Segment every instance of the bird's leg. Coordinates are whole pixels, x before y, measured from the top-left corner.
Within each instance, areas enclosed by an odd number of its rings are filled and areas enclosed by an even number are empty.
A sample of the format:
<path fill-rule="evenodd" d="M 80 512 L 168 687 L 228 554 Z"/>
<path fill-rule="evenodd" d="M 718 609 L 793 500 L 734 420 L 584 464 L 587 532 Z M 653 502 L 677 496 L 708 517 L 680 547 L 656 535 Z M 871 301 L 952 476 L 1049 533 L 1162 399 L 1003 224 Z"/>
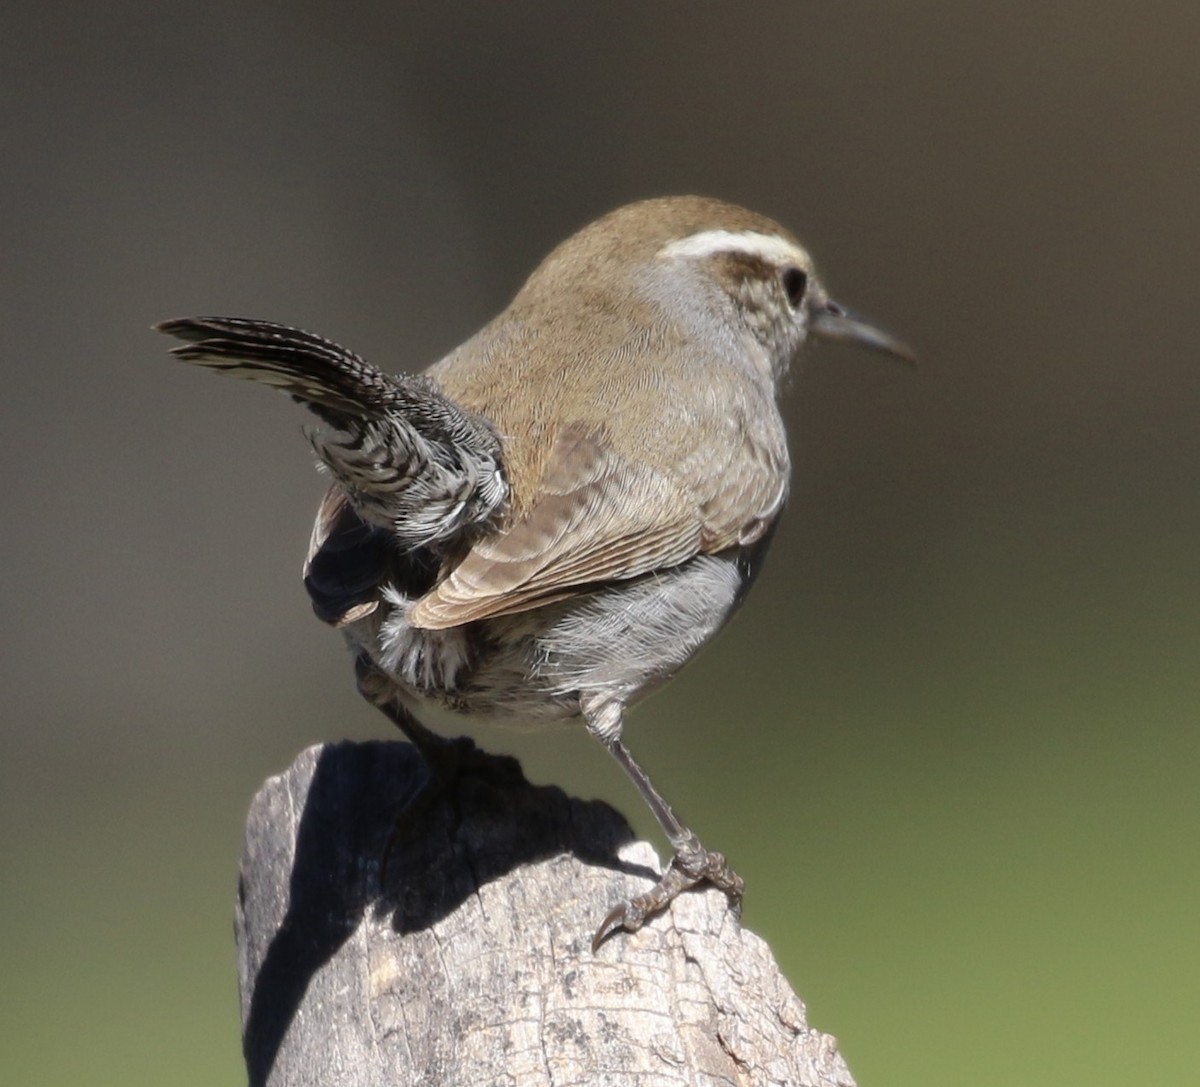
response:
<path fill-rule="evenodd" d="M 487 759 L 468 736 L 446 738 L 423 726 L 397 697 L 391 681 L 364 652 L 356 658 L 355 665 L 358 688 L 365 699 L 377 708 L 400 729 L 417 750 L 431 774 L 403 804 L 398 812 L 380 860 L 380 886 L 386 886 L 388 862 L 398 842 L 410 828 L 418 823 L 456 780 L 474 756 Z"/>
<path fill-rule="evenodd" d="M 359 693 L 397 726 L 417 749 L 435 777 L 453 778 L 460 770 L 464 755 L 477 748 L 469 737 L 447 738 L 436 733 L 421 724 L 396 696 L 393 682 L 364 652 L 354 660 Z"/>
<path fill-rule="evenodd" d="M 619 927 L 632 932 L 640 928 L 648 917 L 666 908 L 675 897 L 699 883 L 706 882 L 725 892 L 735 909 L 739 909 L 745 882 L 733 871 L 723 854 L 706 849 L 695 834 L 683 824 L 617 735 L 601 736 L 602 741 L 633 782 L 651 810 L 674 850 L 674 855 L 659 882 L 648 891 L 617 906 L 606 916 L 596 933 L 592 945 L 594 950 Z M 604 727 L 602 716 L 598 721 L 588 717 L 589 729 L 595 732 Z"/>

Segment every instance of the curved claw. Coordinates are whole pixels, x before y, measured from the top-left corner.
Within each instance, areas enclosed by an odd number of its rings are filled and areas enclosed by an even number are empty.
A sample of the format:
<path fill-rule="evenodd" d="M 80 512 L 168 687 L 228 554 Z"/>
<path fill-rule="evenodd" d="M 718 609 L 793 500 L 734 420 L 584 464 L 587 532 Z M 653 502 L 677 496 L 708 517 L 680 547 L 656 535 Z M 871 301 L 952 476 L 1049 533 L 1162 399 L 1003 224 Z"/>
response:
<path fill-rule="evenodd" d="M 591 946 L 591 951 L 595 954 L 603 942 L 611 935 L 619 929 L 624 929 L 631 932 L 641 927 L 645 919 L 645 914 L 634 917 L 634 904 L 632 900 L 615 906 L 606 916 L 594 935 Z"/>
<path fill-rule="evenodd" d="M 705 850 L 697 844 L 697 848 L 674 856 L 660 880 L 646 892 L 618 905 L 605 916 L 592 941 L 592 950 L 594 954 L 606 939 L 619 929 L 634 933 L 643 926 L 648 917 L 664 910 L 678 895 L 700 883 L 708 883 L 723 891 L 729 900 L 731 908 L 740 914 L 740 905 L 744 890 L 744 882 L 732 869 L 722 854 Z"/>

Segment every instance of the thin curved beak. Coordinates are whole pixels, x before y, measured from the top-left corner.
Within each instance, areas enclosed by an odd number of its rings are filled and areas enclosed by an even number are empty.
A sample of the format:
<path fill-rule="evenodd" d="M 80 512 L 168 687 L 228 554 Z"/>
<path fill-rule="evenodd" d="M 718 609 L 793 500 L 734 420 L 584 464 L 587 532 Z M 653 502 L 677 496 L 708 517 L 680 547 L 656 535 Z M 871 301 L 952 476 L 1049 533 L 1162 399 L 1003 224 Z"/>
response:
<path fill-rule="evenodd" d="M 853 344 L 883 353 L 900 360 L 911 366 L 916 364 L 916 355 L 905 343 L 860 315 L 832 301 L 827 301 L 821 309 L 817 310 L 810 316 L 809 327 L 810 333 L 820 339 Z"/>

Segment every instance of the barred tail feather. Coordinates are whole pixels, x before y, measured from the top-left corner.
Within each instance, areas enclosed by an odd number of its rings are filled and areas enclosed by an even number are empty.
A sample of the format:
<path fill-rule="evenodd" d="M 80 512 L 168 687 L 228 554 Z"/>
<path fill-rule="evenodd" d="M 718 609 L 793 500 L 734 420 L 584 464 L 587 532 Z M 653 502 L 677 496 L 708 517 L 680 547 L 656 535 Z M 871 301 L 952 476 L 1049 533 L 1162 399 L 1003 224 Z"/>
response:
<path fill-rule="evenodd" d="M 154 328 L 186 342 L 171 351 L 176 357 L 235 377 L 252 380 L 283 390 L 312 408 L 327 408 L 339 416 L 378 417 L 402 400 L 397 381 L 349 350 L 314 334 L 293 327 L 255 319 L 204 316 L 164 321 Z"/>
<path fill-rule="evenodd" d="M 220 317 L 195 317 L 162 322 L 155 328 L 185 342 L 171 351 L 177 357 L 227 374 L 281 389 L 300 401 L 332 428 L 308 435 L 318 456 L 339 483 L 356 516 L 370 526 L 385 527 L 400 550 L 428 547 L 440 548 L 490 518 L 504 505 L 509 495 L 500 440 L 490 423 L 447 398 L 432 379 L 421 375 L 391 376 L 335 343 L 296 328 L 255 319 Z"/>

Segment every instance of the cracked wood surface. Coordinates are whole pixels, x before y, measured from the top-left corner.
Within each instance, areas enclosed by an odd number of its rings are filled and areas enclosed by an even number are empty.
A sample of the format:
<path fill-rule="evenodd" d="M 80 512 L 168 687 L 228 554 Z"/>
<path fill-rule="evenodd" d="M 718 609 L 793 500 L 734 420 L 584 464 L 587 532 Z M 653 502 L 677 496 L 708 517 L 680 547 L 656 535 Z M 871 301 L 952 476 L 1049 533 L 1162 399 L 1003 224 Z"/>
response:
<path fill-rule="evenodd" d="M 808 1027 L 803 1005 L 783 979 L 765 943 L 741 927 L 719 892 L 687 893 L 637 934 L 616 933 L 594 955 L 589 946 L 596 924 L 620 898 L 645 889 L 659 868 L 656 855 L 610 806 L 569 798 L 557 788 L 530 786 L 512 759 L 487 757 L 414 819 L 392 850 L 385 889 L 379 887 L 379 860 L 398 806 L 425 777 L 418 757 L 406 743 L 378 743 L 319 746 L 303 752 L 288 771 L 265 782 L 250 808 L 241 870 L 236 925 L 245 1052 L 251 1085 L 451 1085 L 455 1087 L 604 1085 L 648 1087 L 772 1084 L 854 1087 L 833 1038 Z"/>

